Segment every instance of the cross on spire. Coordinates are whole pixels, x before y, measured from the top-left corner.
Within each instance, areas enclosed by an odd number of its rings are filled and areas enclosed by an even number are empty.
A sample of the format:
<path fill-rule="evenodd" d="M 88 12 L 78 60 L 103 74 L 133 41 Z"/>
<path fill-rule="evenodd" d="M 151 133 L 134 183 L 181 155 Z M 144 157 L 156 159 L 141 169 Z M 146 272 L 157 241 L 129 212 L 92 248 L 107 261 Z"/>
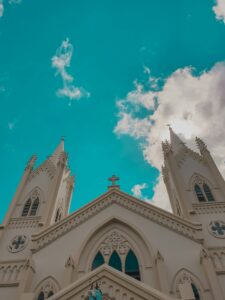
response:
<path fill-rule="evenodd" d="M 118 179 L 119 180 L 121 179 L 115 175 L 112 175 L 109 179 L 108 177 L 108 181 L 111 181 L 112 183 L 110 187 L 113 187 L 118 186 L 117 183 Z"/>

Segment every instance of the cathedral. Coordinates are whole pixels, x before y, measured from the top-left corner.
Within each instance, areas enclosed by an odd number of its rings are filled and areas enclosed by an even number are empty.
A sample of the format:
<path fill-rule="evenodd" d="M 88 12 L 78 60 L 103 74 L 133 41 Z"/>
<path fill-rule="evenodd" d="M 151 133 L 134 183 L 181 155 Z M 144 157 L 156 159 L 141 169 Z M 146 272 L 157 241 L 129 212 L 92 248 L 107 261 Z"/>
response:
<path fill-rule="evenodd" d="M 170 300 L 174 299 L 191 300 L 225 300 L 225 182 L 213 159 L 207 146 L 200 138 L 196 138 L 197 151 L 192 151 L 170 127 L 170 140 L 162 143 L 164 159 L 162 174 L 167 189 L 173 213 L 171 213 L 121 191 L 117 176 L 112 176 L 106 192 L 75 212 L 69 214 L 70 201 L 74 187 L 74 179 L 68 165 L 68 159 L 62 140 L 52 155 L 36 168 L 35 166 L 36 157 L 32 156 L 28 162 L 4 220 L 0 228 L 0 300 L 156 300 Z"/>

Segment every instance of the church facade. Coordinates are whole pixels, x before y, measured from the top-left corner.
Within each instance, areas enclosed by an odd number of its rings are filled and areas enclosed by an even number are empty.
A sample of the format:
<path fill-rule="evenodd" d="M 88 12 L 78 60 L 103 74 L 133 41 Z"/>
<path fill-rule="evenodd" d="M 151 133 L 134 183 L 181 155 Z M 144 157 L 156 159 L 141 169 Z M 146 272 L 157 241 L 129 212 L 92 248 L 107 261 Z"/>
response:
<path fill-rule="evenodd" d="M 173 213 L 170 213 L 121 191 L 115 176 L 109 179 L 113 182 L 104 194 L 72 214 L 68 214 L 74 183 L 74 179 L 68 166 L 68 160 L 62 140 L 53 154 L 37 168 L 34 167 L 36 157 L 32 156 L 27 165 L 3 223 L 0 227 L 0 300 L 85 300 L 89 299 L 126 300 L 170 300 L 174 299 L 191 300 L 225 300 L 225 182 L 204 142 L 196 137 L 198 152 L 188 148 L 170 128 L 170 140 L 162 143 L 164 158 L 162 173 L 169 197 Z"/>

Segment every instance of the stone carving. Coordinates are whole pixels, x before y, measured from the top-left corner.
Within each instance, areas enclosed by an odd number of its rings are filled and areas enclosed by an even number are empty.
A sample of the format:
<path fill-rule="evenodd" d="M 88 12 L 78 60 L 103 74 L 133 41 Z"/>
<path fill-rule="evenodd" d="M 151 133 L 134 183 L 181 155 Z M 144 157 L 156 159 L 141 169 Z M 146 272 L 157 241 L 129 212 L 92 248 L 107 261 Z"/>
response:
<path fill-rule="evenodd" d="M 211 221 L 209 225 L 209 232 L 214 236 L 220 238 L 225 238 L 225 222 L 224 222 L 220 220 L 215 220 L 217 221 Z"/>
<path fill-rule="evenodd" d="M 99 249 L 104 256 L 110 256 L 114 250 L 118 252 L 118 254 L 122 255 L 126 255 L 128 252 L 130 248 L 130 246 L 128 242 L 121 234 L 116 231 L 112 231 L 110 235 L 106 237 L 106 238 L 100 246 Z"/>
<path fill-rule="evenodd" d="M 10 252 L 15 253 L 23 250 L 26 246 L 28 242 L 28 239 L 26 235 L 18 235 L 13 238 L 8 246 L 9 253 Z"/>

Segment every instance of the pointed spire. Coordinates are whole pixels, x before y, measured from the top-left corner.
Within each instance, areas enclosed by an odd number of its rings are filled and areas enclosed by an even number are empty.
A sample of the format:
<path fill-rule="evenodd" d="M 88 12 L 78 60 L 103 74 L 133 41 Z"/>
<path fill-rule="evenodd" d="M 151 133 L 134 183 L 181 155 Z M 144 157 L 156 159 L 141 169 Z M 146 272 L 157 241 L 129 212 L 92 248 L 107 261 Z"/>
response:
<path fill-rule="evenodd" d="M 25 170 L 29 170 L 28 169 L 32 170 L 34 166 L 37 159 L 37 156 L 36 155 L 32 155 L 30 159 L 28 160 Z"/>
<path fill-rule="evenodd" d="M 50 159 L 54 164 L 55 165 L 57 166 L 57 164 L 59 160 L 62 153 L 64 153 L 64 138 L 61 138 L 61 140 L 59 144 L 53 153 L 50 157 Z"/>
<path fill-rule="evenodd" d="M 173 152 L 176 153 L 178 153 L 180 150 L 181 149 L 185 147 L 186 149 L 186 145 L 184 143 L 179 137 L 173 130 L 171 127 L 172 126 L 169 126 L 170 136 L 170 140 Z"/>
<path fill-rule="evenodd" d="M 203 140 L 197 137 L 195 138 L 196 144 L 201 154 L 203 154 L 205 152 L 209 152 L 205 143 Z"/>

